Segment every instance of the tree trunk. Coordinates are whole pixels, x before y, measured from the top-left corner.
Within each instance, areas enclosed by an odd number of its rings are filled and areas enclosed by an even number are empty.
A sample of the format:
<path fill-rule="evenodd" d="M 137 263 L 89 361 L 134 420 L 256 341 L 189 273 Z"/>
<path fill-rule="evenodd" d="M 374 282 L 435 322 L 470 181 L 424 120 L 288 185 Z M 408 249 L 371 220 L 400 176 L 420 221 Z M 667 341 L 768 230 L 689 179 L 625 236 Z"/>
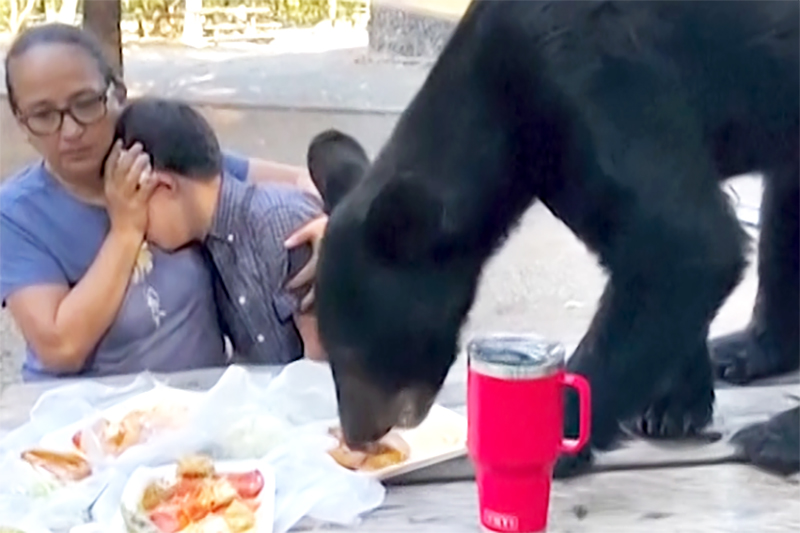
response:
<path fill-rule="evenodd" d="M 203 18 L 199 12 L 203 6 L 203 0 L 185 0 L 184 21 L 182 37 L 182 42 L 190 46 L 199 46 L 203 44 Z"/>
<path fill-rule="evenodd" d="M 12 36 L 16 33 L 19 27 L 19 11 L 18 0 L 10 0 L 10 12 L 9 23 Z"/>
<path fill-rule="evenodd" d="M 119 76 L 123 77 L 123 64 L 121 34 L 120 24 L 121 20 L 121 0 L 84 0 L 84 8 L 83 27 L 94 34 L 101 42 L 105 54 Z"/>
<path fill-rule="evenodd" d="M 58 22 L 58 11 L 56 8 L 54 0 L 44 0 L 45 22 L 47 23 Z"/>
<path fill-rule="evenodd" d="M 19 12 L 18 0 L 10 0 L 11 6 L 10 28 L 12 35 L 16 35 L 20 29 L 32 12 L 36 4 L 36 0 L 27 0 L 23 9 Z"/>
<path fill-rule="evenodd" d="M 328 0 L 328 16 L 330 23 L 332 29 L 335 25 L 337 16 L 337 12 L 338 4 L 337 0 Z"/>
<path fill-rule="evenodd" d="M 67 24 L 75 24 L 76 17 L 79 0 L 62 0 L 61 7 L 58 12 L 57 18 L 59 22 Z"/>

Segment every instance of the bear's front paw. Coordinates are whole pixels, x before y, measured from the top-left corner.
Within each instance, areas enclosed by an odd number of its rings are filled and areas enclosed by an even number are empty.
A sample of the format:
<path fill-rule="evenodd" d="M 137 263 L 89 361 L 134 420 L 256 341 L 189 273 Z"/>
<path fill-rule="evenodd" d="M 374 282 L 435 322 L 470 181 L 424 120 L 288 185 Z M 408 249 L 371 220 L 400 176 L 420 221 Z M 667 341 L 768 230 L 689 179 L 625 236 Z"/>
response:
<path fill-rule="evenodd" d="M 555 466 L 553 475 L 555 479 L 564 479 L 578 476 L 586 473 L 590 471 L 594 461 L 594 457 L 590 447 L 588 445 L 576 455 L 564 455 L 560 456 Z"/>
<path fill-rule="evenodd" d="M 800 406 L 783 412 L 764 422 L 746 427 L 734 434 L 730 441 L 744 456 L 751 463 L 766 470 L 782 475 L 789 475 L 800 471 Z"/>

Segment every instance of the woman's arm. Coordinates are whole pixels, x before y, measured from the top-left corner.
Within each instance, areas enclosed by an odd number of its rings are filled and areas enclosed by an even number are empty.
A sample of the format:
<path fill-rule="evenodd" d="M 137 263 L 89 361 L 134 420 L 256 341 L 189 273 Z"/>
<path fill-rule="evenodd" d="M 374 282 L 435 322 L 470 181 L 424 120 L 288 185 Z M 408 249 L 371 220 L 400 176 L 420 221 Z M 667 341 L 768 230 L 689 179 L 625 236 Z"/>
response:
<path fill-rule="evenodd" d="M 149 158 L 138 144 L 126 151 L 116 142 L 106 164 L 105 175 L 105 193 L 111 228 L 95 259 L 79 282 L 72 289 L 61 283 L 32 283 L 10 293 L 7 298 L 8 307 L 28 343 L 32 346 L 44 367 L 53 372 L 75 372 L 83 368 L 88 357 L 114 320 L 125 295 L 129 280 L 143 242 L 147 221 L 147 202 L 155 184 L 149 177 Z M 29 261 L 38 257 L 32 253 L 27 256 Z"/>
<path fill-rule="evenodd" d="M 95 260 L 79 283 L 72 289 L 64 285 L 35 285 L 18 290 L 9 297 L 7 303 L 10 312 L 28 343 L 32 346 L 44 368 L 53 372 L 74 373 L 83 368 L 87 358 L 113 322 L 124 297 L 130 276 L 142 243 L 142 235 L 112 230 L 108 235 Z"/>
<path fill-rule="evenodd" d="M 304 350 L 304 356 L 309 359 L 317 361 L 324 361 L 328 359 L 319 337 L 316 315 L 309 313 L 304 313 L 294 315 L 294 321 L 303 342 Z"/>
<path fill-rule="evenodd" d="M 318 198 L 322 197 L 313 182 L 307 169 L 300 167 L 279 163 L 258 158 L 248 158 L 249 167 L 247 179 L 254 183 L 280 183 L 294 185 L 305 191 L 309 192 Z"/>

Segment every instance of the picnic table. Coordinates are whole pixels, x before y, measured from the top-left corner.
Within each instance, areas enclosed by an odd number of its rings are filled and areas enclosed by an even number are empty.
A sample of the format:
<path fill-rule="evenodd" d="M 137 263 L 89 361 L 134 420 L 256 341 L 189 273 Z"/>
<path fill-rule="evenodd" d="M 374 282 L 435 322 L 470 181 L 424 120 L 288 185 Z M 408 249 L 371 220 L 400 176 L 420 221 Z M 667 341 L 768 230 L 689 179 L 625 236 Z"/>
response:
<path fill-rule="evenodd" d="M 741 462 L 728 440 L 732 433 L 744 426 L 764 419 L 796 404 L 800 387 L 793 377 L 773 384 L 742 388 L 720 388 L 717 393 L 717 406 L 713 428 L 723 437 L 715 442 L 706 441 L 659 443 L 637 440 L 625 441 L 619 448 L 599 456 L 593 473 L 573 479 L 555 482 L 551 498 L 550 533 L 623 533 L 628 532 L 669 533 L 800 532 L 800 482 L 796 476 L 785 479 L 763 472 Z M 381 507 L 365 516 L 361 524 L 352 530 L 374 533 L 389 532 L 463 533 L 481 531 L 477 519 L 477 498 L 472 469 L 465 456 L 390 480 L 386 498 Z M 30 409 L 43 392 L 69 382 L 61 381 L 10 385 L 0 396 L 0 434 L 26 422 Z M 192 390 L 207 390 L 217 382 L 225 369 L 215 368 L 155 376 L 170 386 Z M 438 401 L 443 406 L 464 413 L 466 384 L 464 365 L 456 365 L 449 375 Z M 95 380 L 108 385 L 121 386 L 133 382 L 134 376 L 115 376 Z M 249 367 L 250 372 L 278 373 L 282 367 Z M 294 530 L 308 530 L 312 525 L 301 522 Z"/>

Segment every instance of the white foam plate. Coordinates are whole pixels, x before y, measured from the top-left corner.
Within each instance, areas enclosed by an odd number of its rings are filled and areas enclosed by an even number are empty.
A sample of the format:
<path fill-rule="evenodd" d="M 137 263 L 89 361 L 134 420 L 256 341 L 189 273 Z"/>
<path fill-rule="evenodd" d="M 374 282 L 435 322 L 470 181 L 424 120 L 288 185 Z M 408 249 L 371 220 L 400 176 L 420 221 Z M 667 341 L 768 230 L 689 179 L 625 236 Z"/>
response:
<path fill-rule="evenodd" d="M 414 429 L 398 429 L 394 430 L 408 443 L 410 451 L 409 458 L 400 463 L 378 470 L 363 473 L 381 480 L 385 480 L 414 471 L 467 454 L 467 418 L 435 403 L 424 421 Z"/>
<path fill-rule="evenodd" d="M 236 461 L 214 461 L 216 472 L 223 474 L 248 472 L 254 470 L 258 470 L 264 478 L 264 487 L 256 499 L 260 504 L 256 512 L 256 525 L 251 533 L 272 533 L 274 520 L 275 506 L 275 478 L 274 471 L 268 463 L 262 460 L 240 460 Z M 176 477 L 176 463 L 155 467 L 140 467 L 133 472 L 123 490 L 119 511 L 114 521 L 114 531 L 121 533 L 130 531 L 125 524 L 122 513 L 124 509 L 131 511 L 137 510 L 146 486 L 151 482 L 157 480 L 175 481 Z"/>

